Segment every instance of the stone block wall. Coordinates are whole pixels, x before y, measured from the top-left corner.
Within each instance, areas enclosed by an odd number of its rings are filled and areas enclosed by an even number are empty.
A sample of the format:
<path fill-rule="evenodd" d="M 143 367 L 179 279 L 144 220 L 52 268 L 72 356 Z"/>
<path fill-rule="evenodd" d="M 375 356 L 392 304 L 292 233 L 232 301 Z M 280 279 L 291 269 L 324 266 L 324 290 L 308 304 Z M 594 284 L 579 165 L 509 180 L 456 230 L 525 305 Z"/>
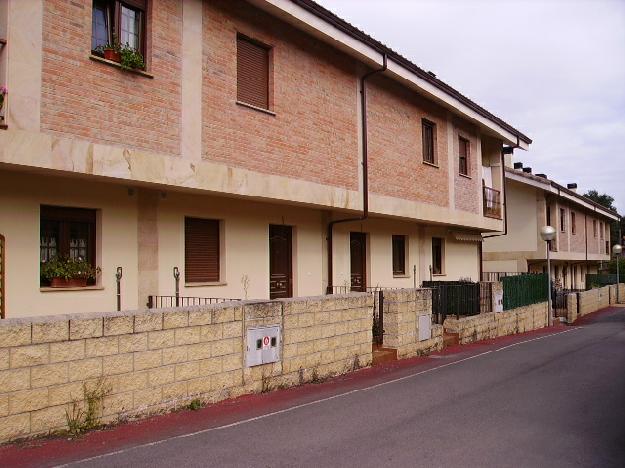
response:
<path fill-rule="evenodd" d="M 419 316 L 426 316 L 431 321 L 432 307 L 432 291 L 428 289 L 399 289 L 395 290 L 384 291 L 384 347 L 396 349 L 398 358 L 405 358 L 425 354 L 442 349 L 443 338 L 441 325 L 432 325 L 431 337 L 423 341 L 419 341 Z"/>
<path fill-rule="evenodd" d="M 447 317 L 443 325 L 446 333 L 458 334 L 460 344 L 466 344 L 478 341 L 544 328 L 547 324 L 547 302 L 522 307 L 499 313 L 489 313 L 457 318 L 453 316 Z"/>
<path fill-rule="evenodd" d="M 572 324 L 577 318 L 578 299 L 576 293 L 572 293 L 567 295 L 567 323 Z"/>
<path fill-rule="evenodd" d="M 597 288 L 578 293 L 576 299 L 577 305 L 576 312 L 577 318 L 597 311 L 616 303 L 616 285 Z M 621 302 L 625 302 L 625 284 L 619 285 L 620 289 Z"/>
<path fill-rule="evenodd" d="M 78 314 L 27 319 L 8 319 L 0 322 L 0 442 L 67 428 L 66 414 L 73 401 L 83 404 L 83 387 L 92 388 L 100 382 L 111 391 L 102 401 L 102 422 L 113 422 L 138 415 L 180 407 L 197 398 L 207 402 L 214 402 L 246 393 L 295 384 L 346 372 L 371 363 L 372 319 L 372 297 L 368 294 L 349 294 L 256 303 L 247 301 L 186 308 L 101 314 Z M 246 329 L 263 325 L 282 325 L 282 348 L 280 362 L 254 367 L 245 367 Z"/>

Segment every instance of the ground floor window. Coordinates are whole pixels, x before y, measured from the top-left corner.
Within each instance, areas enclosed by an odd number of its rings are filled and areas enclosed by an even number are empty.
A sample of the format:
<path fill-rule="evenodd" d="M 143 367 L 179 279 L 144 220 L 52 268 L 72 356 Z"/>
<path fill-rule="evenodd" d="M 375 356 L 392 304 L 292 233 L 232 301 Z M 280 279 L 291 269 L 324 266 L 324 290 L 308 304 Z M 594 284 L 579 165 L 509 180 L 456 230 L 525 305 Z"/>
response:
<path fill-rule="evenodd" d="M 406 236 L 402 235 L 392 235 L 392 253 L 393 275 L 396 276 L 401 276 L 406 274 Z"/>
<path fill-rule="evenodd" d="M 442 238 L 432 237 L 432 274 L 437 275 L 443 274 L 444 270 L 444 241 Z"/>
<path fill-rule="evenodd" d="M 216 282 L 220 281 L 220 229 L 219 220 L 185 217 L 185 282 L 190 283 Z"/>
<path fill-rule="evenodd" d="M 40 261 L 42 265 L 42 272 L 44 265 L 56 260 L 63 259 L 73 262 L 86 262 L 94 268 L 96 264 L 96 210 L 91 209 L 60 207 L 43 205 L 40 211 Z M 41 276 L 42 286 L 48 284 L 52 278 Z M 89 278 L 87 283 L 94 284 L 95 278 Z"/>

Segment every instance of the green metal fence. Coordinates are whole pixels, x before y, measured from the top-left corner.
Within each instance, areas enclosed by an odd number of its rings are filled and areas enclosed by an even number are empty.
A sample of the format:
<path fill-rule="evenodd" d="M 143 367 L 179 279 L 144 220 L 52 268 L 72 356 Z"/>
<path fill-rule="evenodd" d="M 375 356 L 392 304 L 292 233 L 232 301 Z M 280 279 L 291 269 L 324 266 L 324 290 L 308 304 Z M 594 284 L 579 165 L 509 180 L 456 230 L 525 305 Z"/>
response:
<path fill-rule="evenodd" d="M 523 275 L 502 277 L 504 310 L 508 310 L 529 305 L 547 301 L 548 295 L 547 274 L 527 274 Z"/>
<path fill-rule="evenodd" d="M 609 285 L 613 285 L 617 284 L 617 278 L 616 274 L 586 274 L 586 290 L 589 290 L 593 288 L 598 288 L 603 287 Z M 625 283 L 625 278 L 621 275 L 619 279 L 619 283 Z"/>

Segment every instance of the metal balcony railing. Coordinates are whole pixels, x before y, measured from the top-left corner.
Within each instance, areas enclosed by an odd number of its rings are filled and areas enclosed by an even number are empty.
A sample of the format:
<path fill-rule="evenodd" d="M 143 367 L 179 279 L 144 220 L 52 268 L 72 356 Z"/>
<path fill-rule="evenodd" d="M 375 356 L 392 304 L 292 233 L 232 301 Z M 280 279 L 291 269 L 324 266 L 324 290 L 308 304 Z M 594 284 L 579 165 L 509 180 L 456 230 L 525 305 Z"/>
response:
<path fill-rule="evenodd" d="M 492 218 L 501 219 L 502 215 L 501 192 L 497 190 L 489 187 L 483 186 L 483 204 L 484 216 Z"/>

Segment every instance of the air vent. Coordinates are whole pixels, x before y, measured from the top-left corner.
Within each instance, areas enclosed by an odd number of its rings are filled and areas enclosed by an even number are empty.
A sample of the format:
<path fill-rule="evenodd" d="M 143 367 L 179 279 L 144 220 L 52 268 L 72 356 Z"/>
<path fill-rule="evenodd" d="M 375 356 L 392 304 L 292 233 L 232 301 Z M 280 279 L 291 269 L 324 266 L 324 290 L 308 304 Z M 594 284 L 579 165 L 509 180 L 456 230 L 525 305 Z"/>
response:
<path fill-rule="evenodd" d="M 541 174 L 535 174 L 537 178 L 538 177 L 542 178 L 547 179 L 547 178 L 546 174 L 540 173 Z"/>
<path fill-rule="evenodd" d="M 517 169 L 522 169 L 523 167 L 523 163 L 521 162 L 517 162 L 515 163 L 514 164 L 514 169 L 519 170 Z"/>
<path fill-rule="evenodd" d="M 532 168 L 530 167 L 524 167 L 523 170 L 524 173 L 531 174 L 532 172 Z"/>
<path fill-rule="evenodd" d="M 569 183 L 568 185 L 567 183 L 567 188 L 571 190 L 574 190 L 578 188 L 578 187 L 577 183 Z"/>

